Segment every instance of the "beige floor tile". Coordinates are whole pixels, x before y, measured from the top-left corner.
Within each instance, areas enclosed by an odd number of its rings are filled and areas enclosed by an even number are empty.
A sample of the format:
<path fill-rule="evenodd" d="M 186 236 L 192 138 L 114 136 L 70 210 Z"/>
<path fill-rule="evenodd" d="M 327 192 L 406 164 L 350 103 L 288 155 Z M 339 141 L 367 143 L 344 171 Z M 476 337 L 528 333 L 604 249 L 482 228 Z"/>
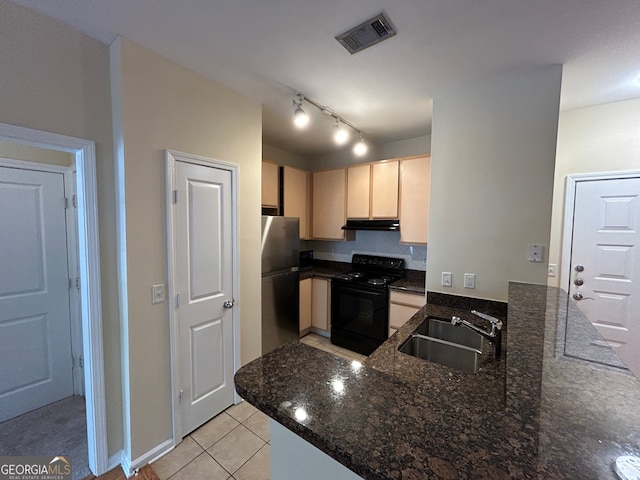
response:
<path fill-rule="evenodd" d="M 322 344 L 317 344 L 319 345 L 315 345 L 314 347 L 327 352 L 331 353 L 335 353 L 335 350 L 328 345 Z"/>
<path fill-rule="evenodd" d="M 263 447 L 252 457 L 233 475 L 236 480 L 270 480 L 270 447 L 268 444 Z"/>
<path fill-rule="evenodd" d="M 258 411 L 242 423 L 243 425 L 250 429 L 254 433 L 266 441 L 269 441 L 269 417 L 261 411 Z"/>
<path fill-rule="evenodd" d="M 225 412 L 223 412 L 189 435 L 203 448 L 207 449 L 239 425 L 239 422 Z"/>
<path fill-rule="evenodd" d="M 245 400 L 239 404 L 233 406 L 224 411 L 241 423 L 255 413 L 257 409 L 247 402 Z"/>
<path fill-rule="evenodd" d="M 309 334 L 300 339 L 300 342 L 309 345 L 314 346 L 318 344 L 319 342 L 320 341 L 311 334 Z"/>
<path fill-rule="evenodd" d="M 231 478 L 228 472 L 209 455 L 203 452 L 203 453 L 184 467 L 171 477 L 171 480 L 227 480 Z"/>
<path fill-rule="evenodd" d="M 161 480 L 166 480 L 190 462 L 204 451 L 194 440 L 187 436 L 180 445 L 166 455 L 155 461 L 152 465 L 153 469 Z"/>
<path fill-rule="evenodd" d="M 265 441 L 256 435 L 247 428 L 242 425 L 240 425 L 207 450 L 209 454 L 229 472 L 233 474 L 237 470 L 265 444 Z"/>

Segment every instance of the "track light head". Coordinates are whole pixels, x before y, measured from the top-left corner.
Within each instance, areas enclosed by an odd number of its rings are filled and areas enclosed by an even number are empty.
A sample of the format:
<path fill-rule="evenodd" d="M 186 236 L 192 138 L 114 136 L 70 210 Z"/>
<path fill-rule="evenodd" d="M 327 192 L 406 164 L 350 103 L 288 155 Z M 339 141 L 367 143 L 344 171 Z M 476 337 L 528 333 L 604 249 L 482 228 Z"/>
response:
<path fill-rule="evenodd" d="M 360 132 L 360 140 L 355 144 L 353 148 L 353 152 L 355 155 L 360 157 L 365 155 L 367 153 L 368 149 L 367 145 L 364 141 L 362 132 Z"/>
<path fill-rule="evenodd" d="M 299 128 L 305 128 L 309 123 L 309 117 L 306 112 L 302 108 L 302 102 L 304 98 L 299 93 L 293 101 L 294 112 L 293 119 L 295 126 Z"/>
<path fill-rule="evenodd" d="M 349 131 L 346 129 L 344 124 L 340 122 L 341 121 L 336 117 L 336 123 L 334 127 L 334 134 L 333 138 L 337 145 L 344 145 L 349 139 Z"/>

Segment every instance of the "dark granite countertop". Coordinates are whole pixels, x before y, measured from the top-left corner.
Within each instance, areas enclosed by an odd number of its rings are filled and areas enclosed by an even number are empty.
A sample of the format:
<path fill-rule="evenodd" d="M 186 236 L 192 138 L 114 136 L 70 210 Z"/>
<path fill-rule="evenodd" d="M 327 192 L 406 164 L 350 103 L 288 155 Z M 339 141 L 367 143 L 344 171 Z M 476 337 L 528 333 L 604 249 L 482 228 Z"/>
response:
<path fill-rule="evenodd" d="M 618 455 L 640 454 L 640 384 L 631 374 L 562 356 L 556 338 L 561 338 L 566 317 L 578 323 L 586 321 L 560 289 L 512 282 L 509 289 L 508 323 L 502 359 L 484 366 L 477 375 L 469 375 L 399 353 L 397 347 L 426 316 L 468 315 L 452 308 L 428 304 L 367 359 L 362 366 L 298 342 L 287 344 L 241 368 L 236 375 L 236 390 L 246 400 L 365 479 L 538 479 L 616 479 L 611 465 Z M 308 413 L 305 421 L 297 421 L 294 412 L 301 407 Z"/>
<path fill-rule="evenodd" d="M 314 260 L 313 269 L 300 272 L 300 280 L 314 277 L 331 278 L 338 275 L 352 270 L 351 263 L 320 260 Z M 425 294 L 425 276 L 427 272 L 407 269 L 405 272 L 405 277 L 393 283 L 389 288 L 394 290 L 403 291 L 408 293 Z"/>

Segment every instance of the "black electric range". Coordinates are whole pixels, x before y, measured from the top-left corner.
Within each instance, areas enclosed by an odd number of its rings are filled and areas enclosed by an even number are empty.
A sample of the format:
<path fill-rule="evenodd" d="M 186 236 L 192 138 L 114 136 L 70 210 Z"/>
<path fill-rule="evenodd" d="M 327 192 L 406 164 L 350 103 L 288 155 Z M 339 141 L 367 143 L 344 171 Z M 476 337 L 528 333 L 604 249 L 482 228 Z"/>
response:
<path fill-rule="evenodd" d="M 389 310 L 389 295 L 388 286 L 404 276 L 405 259 L 400 258 L 376 256 L 361 254 L 353 254 L 351 264 L 353 268 L 350 272 L 333 277 L 331 285 L 331 343 L 368 356 L 388 338 Z"/>

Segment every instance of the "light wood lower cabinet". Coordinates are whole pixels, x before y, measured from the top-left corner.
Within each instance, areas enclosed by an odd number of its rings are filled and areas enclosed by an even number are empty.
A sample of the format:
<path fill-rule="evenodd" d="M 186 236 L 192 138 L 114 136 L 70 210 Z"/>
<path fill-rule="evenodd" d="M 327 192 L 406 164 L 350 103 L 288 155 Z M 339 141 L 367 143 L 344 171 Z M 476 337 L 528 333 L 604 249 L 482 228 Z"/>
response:
<path fill-rule="evenodd" d="M 330 280 L 322 278 L 312 278 L 312 298 L 311 305 L 312 309 L 311 316 L 311 326 L 317 329 L 328 332 L 330 328 Z"/>
<path fill-rule="evenodd" d="M 407 293 L 390 290 L 389 327 L 389 336 L 391 336 L 425 305 L 426 301 L 424 295 L 420 294 Z"/>
<path fill-rule="evenodd" d="M 306 332 L 312 327 L 312 278 L 307 278 L 300 281 L 299 306 L 299 329 L 301 334 Z"/>

